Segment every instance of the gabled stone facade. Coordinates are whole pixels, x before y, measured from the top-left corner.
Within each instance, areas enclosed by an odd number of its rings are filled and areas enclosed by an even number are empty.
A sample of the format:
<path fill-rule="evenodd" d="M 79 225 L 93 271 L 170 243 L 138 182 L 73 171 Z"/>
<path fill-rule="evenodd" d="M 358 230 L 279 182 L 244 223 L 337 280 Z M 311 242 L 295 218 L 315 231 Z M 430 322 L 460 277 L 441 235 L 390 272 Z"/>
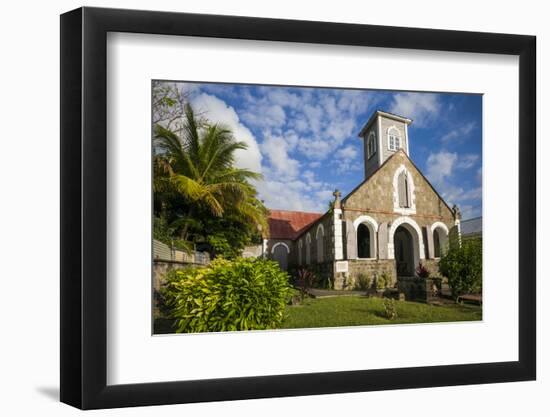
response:
<path fill-rule="evenodd" d="M 311 223 L 290 239 L 284 240 L 289 254 L 283 263 L 288 268 L 307 268 L 330 281 L 335 289 L 352 289 L 360 274 L 372 279 L 383 275 L 390 279 L 389 286 L 398 282 L 406 283 L 414 277 L 416 268 L 420 262 L 436 276 L 438 260 L 447 243 L 449 233 L 459 233 L 460 215 L 457 208 L 450 208 L 415 165 L 408 156 L 409 142 L 407 126 L 411 123 L 410 119 L 379 111 L 374 113 L 360 133 L 365 145 L 365 180 L 341 200 L 339 192 L 335 192 L 334 208 Z M 376 137 L 376 145 L 368 144 L 369 138 Z M 278 260 L 274 253 L 267 251 L 268 255 Z M 268 240 L 268 246 L 273 247 L 274 243 Z"/>

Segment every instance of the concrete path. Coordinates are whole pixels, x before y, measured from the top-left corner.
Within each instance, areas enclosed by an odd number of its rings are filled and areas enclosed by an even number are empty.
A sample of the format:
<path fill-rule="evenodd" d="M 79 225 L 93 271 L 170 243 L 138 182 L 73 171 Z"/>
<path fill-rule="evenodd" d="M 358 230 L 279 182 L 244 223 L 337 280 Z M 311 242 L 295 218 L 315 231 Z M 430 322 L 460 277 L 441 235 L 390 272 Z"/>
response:
<path fill-rule="evenodd" d="M 349 296 L 365 296 L 367 291 L 345 290 L 336 290 L 322 289 L 312 288 L 307 291 L 310 295 L 316 298 L 326 298 L 330 297 Z"/>

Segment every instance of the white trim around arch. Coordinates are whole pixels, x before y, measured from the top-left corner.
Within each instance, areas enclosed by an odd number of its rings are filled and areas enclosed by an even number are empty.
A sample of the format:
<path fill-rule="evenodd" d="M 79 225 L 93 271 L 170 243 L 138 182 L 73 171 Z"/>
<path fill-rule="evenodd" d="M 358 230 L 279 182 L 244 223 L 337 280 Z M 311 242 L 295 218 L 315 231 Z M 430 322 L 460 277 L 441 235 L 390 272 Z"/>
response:
<path fill-rule="evenodd" d="M 449 230 L 447 226 L 443 223 L 438 221 L 432 224 L 430 228 L 432 234 L 431 238 L 433 242 L 432 246 L 433 248 L 432 254 L 429 254 L 435 259 L 439 259 L 443 253 L 444 248 L 447 246 L 448 242 Z M 439 243 L 439 256 L 436 256 L 435 233 L 438 233 Z M 442 230 L 444 233 L 443 237 L 437 230 L 438 229 Z"/>
<path fill-rule="evenodd" d="M 319 231 L 321 230 L 323 237 L 324 235 L 324 226 L 321 224 L 319 224 L 316 230 L 316 239 L 317 239 L 319 235 Z"/>
<path fill-rule="evenodd" d="M 403 226 L 407 228 L 413 237 L 413 247 L 415 268 L 419 261 L 425 259 L 424 247 L 421 228 L 414 220 L 409 217 L 403 216 L 394 220 L 388 232 L 388 259 L 395 259 L 394 244 L 394 236 L 395 232 L 399 226 Z"/>
<path fill-rule="evenodd" d="M 316 246 L 317 262 L 320 263 L 324 261 L 324 238 L 325 234 L 324 232 L 324 228 L 322 224 L 319 224 L 316 230 L 316 236 L 315 238 L 316 242 Z"/>
<path fill-rule="evenodd" d="M 437 227 L 439 227 L 443 229 L 447 235 L 449 234 L 449 230 L 447 226 L 443 223 L 438 221 L 438 222 L 433 223 L 431 226 L 431 232 L 433 233 Z"/>
<path fill-rule="evenodd" d="M 357 218 L 353 221 L 353 226 L 356 232 L 356 240 L 358 237 L 357 231 L 360 224 L 365 224 L 368 228 L 371 234 L 371 241 L 370 256 L 367 258 L 357 258 L 360 259 L 374 259 L 377 257 L 378 249 L 378 224 L 375 219 L 367 215 L 362 215 Z M 359 247 L 357 244 L 357 248 Z"/>
<path fill-rule="evenodd" d="M 287 255 L 288 254 L 290 253 L 290 249 L 288 245 L 286 243 L 282 242 L 278 242 L 274 244 L 271 250 L 271 252 L 273 255 L 275 248 L 281 245 L 285 247 L 287 251 Z"/>
<path fill-rule="evenodd" d="M 416 202 L 414 181 L 410 172 L 405 166 L 406 165 L 401 164 L 396 170 L 393 177 L 393 200 L 394 212 L 405 215 L 416 214 L 416 207 L 415 202 Z M 409 189 L 408 191 L 410 195 L 410 207 L 400 207 L 399 203 L 398 180 L 399 176 L 404 170 L 407 174 L 407 177 Z"/>

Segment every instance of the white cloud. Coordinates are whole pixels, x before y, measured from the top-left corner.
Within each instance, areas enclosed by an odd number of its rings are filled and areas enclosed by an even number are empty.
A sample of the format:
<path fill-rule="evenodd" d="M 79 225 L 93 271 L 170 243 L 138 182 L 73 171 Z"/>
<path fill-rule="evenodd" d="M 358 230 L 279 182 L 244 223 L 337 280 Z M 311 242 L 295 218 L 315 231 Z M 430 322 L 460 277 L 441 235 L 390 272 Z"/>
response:
<path fill-rule="evenodd" d="M 326 206 L 321 203 L 318 198 L 314 198 L 303 192 L 306 187 L 305 183 L 299 181 L 287 182 L 271 180 L 259 182 L 257 186 L 260 198 L 264 200 L 266 207 L 273 209 L 279 209 L 303 211 L 318 212 L 322 212 L 326 210 Z"/>
<path fill-rule="evenodd" d="M 441 104 L 437 95 L 425 93 L 399 93 L 394 96 L 392 104 L 390 106 L 390 112 L 405 117 L 413 119 L 416 126 L 423 127 L 438 116 L 441 108 Z"/>
<path fill-rule="evenodd" d="M 436 185 L 441 184 L 445 178 L 449 177 L 453 174 L 453 169 L 458 158 L 458 154 L 444 151 L 436 153 L 430 153 L 427 160 L 427 168 L 426 175 L 431 182 Z"/>
<path fill-rule="evenodd" d="M 364 91 L 357 91 L 318 89 L 304 89 L 298 90 L 269 87 L 258 87 L 260 94 L 250 95 L 243 99 L 244 107 L 242 118 L 248 125 L 262 129 L 263 136 L 282 136 L 288 143 L 288 152 L 296 150 L 309 159 L 318 160 L 323 160 L 328 157 L 349 138 L 355 138 L 357 132 L 356 119 L 359 112 L 366 112 L 369 94 Z"/>
<path fill-rule="evenodd" d="M 263 153 L 269 160 L 271 166 L 274 170 L 276 175 L 287 178 L 295 178 L 299 173 L 299 169 L 300 165 L 298 161 L 289 157 L 288 152 L 288 144 L 282 137 L 274 136 L 267 136 L 261 145 L 261 149 Z"/>
<path fill-rule="evenodd" d="M 328 207 L 328 203 L 334 199 L 333 192 L 335 191 L 328 189 L 324 190 L 322 190 L 315 193 L 317 199 L 323 201 L 325 204 L 324 208 Z"/>
<path fill-rule="evenodd" d="M 223 101 L 216 97 L 205 93 L 202 93 L 190 100 L 196 112 L 202 112 L 212 123 L 222 123 L 232 130 L 236 140 L 246 143 L 248 149 L 242 150 L 237 150 L 235 153 L 236 165 L 241 168 L 245 168 L 260 173 L 262 172 L 262 156 L 257 142 L 251 131 L 241 123 L 237 114 L 234 109 Z"/>
<path fill-rule="evenodd" d="M 331 155 L 333 150 L 335 146 L 329 142 L 321 139 L 302 138 L 298 144 L 298 148 L 303 155 L 310 159 L 317 159 L 322 160 Z"/>
<path fill-rule="evenodd" d="M 355 159 L 358 154 L 357 148 L 351 145 L 349 145 L 339 149 L 335 154 L 336 159 L 344 159 L 346 160 Z"/>
<path fill-rule="evenodd" d="M 465 155 L 460 157 L 458 163 L 457 162 L 457 167 L 461 169 L 468 169 L 474 166 L 479 159 L 479 155 L 475 154 L 467 154 Z"/>
<path fill-rule="evenodd" d="M 266 94 L 269 101 L 280 106 L 286 107 L 295 108 L 300 106 L 301 101 L 300 97 L 296 94 L 288 92 L 286 89 L 279 88 L 275 89 L 272 87 L 268 87 Z"/>
<path fill-rule="evenodd" d="M 449 142 L 455 140 L 460 140 L 467 137 L 474 129 L 476 126 L 476 122 L 470 122 L 456 129 L 450 131 L 441 137 L 442 142 Z"/>
<path fill-rule="evenodd" d="M 481 201 L 482 195 L 482 187 L 480 186 L 469 189 L 453 184 L 454 177 L 453 176 L 455 168 L 470 168 L 478 160 L 477 155 L 466 155 L 459 158 L 457 154 L 444 151 L 440 152 L 430 154 L 427 161 L 427 177 L 441 194 L 444 200 L 451 206 L 457 204 L 461 210 L 464 218 L 475 217 L 480 211 L 480 204 L 473 204 Z"/>
<path fill-rule="evenodd" d="M 264 103 L 265 104 L 255 104 L 255 106 L 242 113 L 243 120 L 249 125 L 262 128 L 280 128 L 286 123 L 286 114 L 284 110 L 280 105 Z"/>

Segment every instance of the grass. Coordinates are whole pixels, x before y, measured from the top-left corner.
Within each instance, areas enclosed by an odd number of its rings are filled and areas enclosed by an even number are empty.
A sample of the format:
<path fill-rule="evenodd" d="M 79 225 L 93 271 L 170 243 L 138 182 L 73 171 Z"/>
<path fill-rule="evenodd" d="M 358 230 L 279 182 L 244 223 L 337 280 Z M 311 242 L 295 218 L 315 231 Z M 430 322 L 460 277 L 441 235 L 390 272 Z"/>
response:
<path fill-rule="evenodd" d="M 397 324 L 402 323 L 422 323 L 468 321 L 482 320 L 482 308 L 478 306 L 453 304 L 443 305 L 431 305 L 422 303 L 403 301 L 396 301 L 397 318 L 393 320 L 385 319 L 383 301 L 379 298 L 355 297 L 330 297 L 332 298 L 306 299 L 302 304 L 287 307 L 287 316 L 283 323 L 281 328 L 304 328 L 367 325 Z"/>

